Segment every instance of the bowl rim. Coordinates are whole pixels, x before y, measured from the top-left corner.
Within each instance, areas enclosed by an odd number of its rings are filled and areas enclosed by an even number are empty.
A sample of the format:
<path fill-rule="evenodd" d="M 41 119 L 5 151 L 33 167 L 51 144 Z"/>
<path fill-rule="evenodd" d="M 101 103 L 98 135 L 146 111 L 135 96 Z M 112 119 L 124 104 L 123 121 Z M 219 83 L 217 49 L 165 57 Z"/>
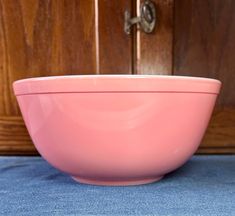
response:
<path fill-rule="evenodd" d="M 15 84 L 24 82 L 33 81 L 40 81 L 51 80 L 60 79 L 58 80 L 65 79 L 74 79 L 74 78 L 78 79 L 82 79 L 101 78 L 117 78 L 124 79 L 122 78 L 129 79 L 140 79 L 138 78 L 145 79 L 160 79 L 164 78 L 165 79 L 184 80 L 195 80 L 200 81 L 215 82 L 221 84 L 221 81 L 217 79 L 212 78 L 200 77 L 191 76 L 173 75 L 163 75 L 145 74 L 83 74 L 79 75 L 70 75 L 46 76 L 34 77 L 26 78 L 14 81 Z"/>
<path fill-rule="evenodd" d="M 210 78 L 186 76 L 170 75 L 151 75 L 117 74 L 94 74 L 90 75 L 71 75 L 55 76 L 37 77 L 29 78 L 18 80 L 13 83 L 13 87 L 15 95 L 33 94 L 46 93 L 51 93 L 94 92 L 188 92 L 209 93 L 218 94 L 221 86 L 221 82 L 219 80 Z"/>

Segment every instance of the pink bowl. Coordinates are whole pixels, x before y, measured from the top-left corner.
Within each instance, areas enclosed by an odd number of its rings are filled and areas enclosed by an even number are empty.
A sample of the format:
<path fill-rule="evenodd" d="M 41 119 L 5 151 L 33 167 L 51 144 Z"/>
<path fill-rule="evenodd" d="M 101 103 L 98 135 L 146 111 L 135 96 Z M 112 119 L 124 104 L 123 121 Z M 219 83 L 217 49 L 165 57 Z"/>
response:
<path fill-rule="evenodd" d="M 181 166 L 195 153 L 201 141 L 208 124 L 221 84 L 218 80 L 203 78 L 172 76 L 142 75 L 78 75 L 76 76 L 63 76 L 25 79 L 14 82 L 14 90 L 26 125 L 30 135 L 39 153 L 53 166 L 67 173 L 79 182 L 102 185 L 130 185 L 148 183 L 159 180 L 167 173 Z"/>

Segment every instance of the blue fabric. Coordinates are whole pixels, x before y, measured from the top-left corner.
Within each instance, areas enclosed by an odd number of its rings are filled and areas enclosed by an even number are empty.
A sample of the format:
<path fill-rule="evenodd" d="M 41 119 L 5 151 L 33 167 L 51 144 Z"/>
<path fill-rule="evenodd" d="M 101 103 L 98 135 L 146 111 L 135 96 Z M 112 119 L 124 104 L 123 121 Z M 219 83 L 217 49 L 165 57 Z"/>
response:
<path fill-rule="evenodd" d="M 180 216 L 185 215 L 189 216 L 194 215 L 212 216 L 217 215 L 227 215 L 231 216 L 235 215 L 235 155 L 229 156 L 194 156 L 186 165 L 174 172 L 168 175 L 162 180 L 158 182 L 146 185 L 137 186 L 117 187 L 94 186 L 90 185 L 80 184 L 72 180 L 69 176 L 58 171 L 52 167 L 40 157 L 0 157 L 0 215 L 28 215 L 32 216 L 39 215 L 162 215 L 176 215 Z"/>

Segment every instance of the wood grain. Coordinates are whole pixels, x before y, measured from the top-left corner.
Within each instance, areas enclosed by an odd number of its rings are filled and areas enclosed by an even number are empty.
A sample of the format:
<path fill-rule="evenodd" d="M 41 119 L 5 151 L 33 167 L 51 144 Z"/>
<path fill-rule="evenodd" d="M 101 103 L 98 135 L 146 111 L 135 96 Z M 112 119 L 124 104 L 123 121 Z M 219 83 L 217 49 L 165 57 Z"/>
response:
<path fill-rule="evenodd" d="M 234 40 L 235 36 L 235 0 L 178 0 L 175 1 L 174 38 L 174 74 L 181 75 L 199 76 L 216 78 L 222 81 L 223 87 L 218 102 L 219 105 L 228 106 L 235 106 L 235 93 L 234 89 L 235 75 L 235 44 Z"/>
<path fill-rule="evenodd" d="M 153 0 L 156 6 L 156 10 L 157 22 L 156 27 L 154 32 L 150 34 L 147 34 L 139 30 L 137 32 L 136 43 L 137 49 L 136 47 L 137 54 L 136 58 L 137 64 L 136 70 L 135 72 L 139 74 L 172 74 L 172 62 L 173 40 L 173 8 L 174 0 Z M 143 1 L 143 0 L 137 2 L 137 9 Z"/>
<path fill-rule="evenodd" d="M 125 10 L 132 10 L 132 0 L 121 0 L 117 1 L 103 0 L 98 0 L 98 22 L 99 54 L 99 72 L 102 74 L 132 74 L 132 35 L 126 35 L 124 31 L 124 14 Z"/>
<path fill-rule="evenodd" d="M 125 35 L 123 29 L 123 17 L 125 9 L 131 9 L 131 0 L 126 1 L 90 0 L 83 1 L 78 0 L 0 0 L 0 120 L 0 154 L 35 154 L 35 149 L 32 144 L 22 121 L 17 103 L 12 91 L 12 82 L 19 79 L 31 77 L 57 75 L 80 74 L 113 73 L 132 73 L 132 37 Z"/>
<path fill-rule="evenodd" d="M 206 148 L 200 147 L 195 154 L 214 154 L 212 155 L 217 154 L 235 154 L 235 148 L 233 147 L 222 147 L 218 148 L 214 147 L 204 147 Z"/>
<path fill-rule="evenodd" d="M 34 155 L 38 154 L 35 148 L 32 143 L 27 131 L 25 127 L 25 125 L 21 116 L 0 116 L 0 155 Z"/>
<path fill-rule="evenodd" d="M 175 0 L 174 23 L 174 74 L 179 75 L 199 76 L 206 77 L 216 78 L 222 81 L 223 85 L 221 93 L 219 97 L 215 112 L 200 149 L 199 153 L 235 153 L 235 94 L 234 90 L 235 74 L 235 45 L 234 41 L 235 35 L 235 1 L 231 0 L 226 0 L 222 1 L 218 0 Z"/>
<path fill-rule="evenodd" d="M 203 148 L 235 148 L 235 108 L 226 107 L 218 108 L 220 107 L 216 108 L 213 114 L 213 116 L 211 120 L 205 136 L 201 146 Z"/>
<path fill-rule="evenodd" d="M 30 77 L 43 76 L 73 74 L 79 74 L 96 73 L 95 28 L 94 29 L 95 21 L 95 6 L 93 0 L 82 1 L 74 0 L 47 0 L 43 1 L 33 0 L 21 0 L 17 1 L 11 0 L 0 0 L 0 67 L 1 73 L 0 85 L 3 90 L 0 97 L 0 115 L 19 115 L 18 106 L 12 91 L 12 82 L 18 79 Z"/>

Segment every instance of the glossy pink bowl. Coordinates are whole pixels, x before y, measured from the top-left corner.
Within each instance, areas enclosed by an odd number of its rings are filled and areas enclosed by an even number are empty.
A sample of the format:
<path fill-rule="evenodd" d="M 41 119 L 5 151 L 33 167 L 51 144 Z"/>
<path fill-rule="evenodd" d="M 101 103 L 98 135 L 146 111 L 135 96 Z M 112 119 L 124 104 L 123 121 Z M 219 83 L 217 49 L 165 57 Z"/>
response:
<path fill-rule="evenodd" d="M 25 79 L 14 82 L 14 90 L 26 125 L 30 135 L 39 153 L 53 166 L 67 173 L 79 182 L 102 185 L 130 185 L 148 183 L 159 180 L 167 173 L 179 167 L 187 161 L 196 151 L 207 127 L 221 84 L 218 80 L 203 78 L 172 76 L 142 75 L 78 75 L 76 76 L 63 76 Z"/>

